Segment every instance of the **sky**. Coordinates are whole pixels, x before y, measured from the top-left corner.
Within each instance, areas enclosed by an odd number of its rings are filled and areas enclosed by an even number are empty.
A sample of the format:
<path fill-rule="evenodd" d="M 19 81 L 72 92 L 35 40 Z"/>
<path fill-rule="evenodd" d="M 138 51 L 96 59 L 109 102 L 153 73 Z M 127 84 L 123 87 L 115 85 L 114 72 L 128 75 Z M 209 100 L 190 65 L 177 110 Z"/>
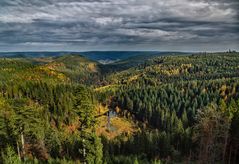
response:
<path fill-rule="evenodd" d="M 239 0 L 0 0 L 0 51 L 71 51 L 114 50 L 126 51 L 130 50 L 187 51 L 224 51 L 229 49 L 234 50 L 239 50 Z"/>

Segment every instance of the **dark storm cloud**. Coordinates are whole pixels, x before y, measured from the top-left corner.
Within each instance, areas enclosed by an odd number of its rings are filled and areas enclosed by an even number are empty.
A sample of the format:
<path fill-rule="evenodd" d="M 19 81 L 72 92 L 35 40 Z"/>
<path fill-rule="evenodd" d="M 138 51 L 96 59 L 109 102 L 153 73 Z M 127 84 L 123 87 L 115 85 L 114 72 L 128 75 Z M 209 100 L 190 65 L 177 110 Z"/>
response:
<path fill-rule="evenodd" d="M 239 22 L 238 18 L 239 0 L 233 0 L 160 0 L 116 0 L 37 0 L 15 0 L 11 1 L 7 0 L 2 0 L 0 3 L 0 50 L 6 50 L 10 46 L 14 49 L 24 48 L 43 49 L 49 50 L 53 48 L 57 49 L 66 48 L 70 50 L 95 49 L 135 49 L 140 48 L 166 50 L 205 50 L 217 50 L 231 48 L 238 49 L 239 33 Z"/>

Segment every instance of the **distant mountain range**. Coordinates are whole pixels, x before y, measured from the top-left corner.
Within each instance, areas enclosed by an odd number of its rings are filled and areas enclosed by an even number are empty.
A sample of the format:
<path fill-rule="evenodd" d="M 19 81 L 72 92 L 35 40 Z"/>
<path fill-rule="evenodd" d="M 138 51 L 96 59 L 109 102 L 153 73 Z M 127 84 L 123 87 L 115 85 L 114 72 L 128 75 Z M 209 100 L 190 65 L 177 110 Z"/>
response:
<path fill-rule="evenodd" d="M 0 57 L 11 57 L 28 58 L 32 58 L 51 57 L 55 57 L 62 56 L 68 54 L 77 55 L 81 55 L 89 59 L 97 61 L 103 64 L 107 64 L 126 59 L 137 56 L 154 56 L 172 54 L 185 54 L 185 52 L 171 52 L 151 51 L 96 51 L 78 52 L 62 51 L 50 52 L 47 51 L 43 52 L 0 52 Z"/>

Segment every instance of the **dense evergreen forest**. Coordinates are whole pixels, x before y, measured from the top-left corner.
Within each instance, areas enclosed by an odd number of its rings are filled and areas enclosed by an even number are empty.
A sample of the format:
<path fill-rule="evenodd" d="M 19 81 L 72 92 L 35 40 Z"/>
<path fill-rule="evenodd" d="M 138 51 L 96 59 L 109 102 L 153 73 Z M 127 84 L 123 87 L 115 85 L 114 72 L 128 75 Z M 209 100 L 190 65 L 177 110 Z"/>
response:
<path fill-rule="evenodd" d="M 68 54 L 56 57 L 42 57 L 36 58 L 28 57 L 0 58 L 0 163 L 6 164 L 31 163 L 87 163 L 91 164 L 112 163 L 120 164 L 175 163 L 239 163 L 239 52 L 226 52 L 224 53 L 205 53 L 186 55 L 178 54 L 149 57 L 138 56 L 107 64 L 101 64 L 76 54 Z"/>

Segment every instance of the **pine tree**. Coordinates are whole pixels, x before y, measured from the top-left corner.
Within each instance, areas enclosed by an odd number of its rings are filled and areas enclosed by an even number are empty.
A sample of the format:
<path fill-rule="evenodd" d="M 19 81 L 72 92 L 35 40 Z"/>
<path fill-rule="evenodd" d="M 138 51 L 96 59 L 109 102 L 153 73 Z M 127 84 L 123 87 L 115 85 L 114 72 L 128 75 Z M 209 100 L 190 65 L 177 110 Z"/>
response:
<path fill-rule="evenodd" d="M 186 110 L 184 110 L 182 116 L 182 120 L 184 127 L 187 127 L 188 125 L 188 119 Z"/>
<path fill-rule="evenodd" d="M 194 127 L 194 138 L 197 142 L 198 140 L 199 148 L 199 155 L 198 159 L 203 163 L 208 162 L 210 163 L 214 163 L 218 161 L 223 160 L 225 144 L 226 144 L 230 126 L 230 118 L 222 112 L 221 111 L 216 105 L 213 104 L 198 112 L 197 119 L 197 123 Z"/>
<path fill-rule="evenodd" d="M 80 125 L 80 130 L 83 130 L 88 128 L 94 125 L 95 121 L 96 110 L 95 110 L 93 97 L 92 96 L 87 89 L 81 88 L 83 87 L 77 87 L 75 91 L 75 111 L 79 117 Z"/>

